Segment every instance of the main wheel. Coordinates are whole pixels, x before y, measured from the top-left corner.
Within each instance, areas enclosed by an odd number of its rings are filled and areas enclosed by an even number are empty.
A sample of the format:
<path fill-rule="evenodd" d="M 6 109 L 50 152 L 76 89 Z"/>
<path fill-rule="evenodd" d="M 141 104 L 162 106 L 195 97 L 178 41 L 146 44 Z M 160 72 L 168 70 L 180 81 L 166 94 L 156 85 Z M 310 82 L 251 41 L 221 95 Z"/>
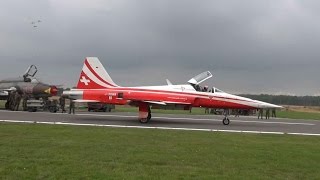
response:
<path fill-rule="evenodd" d="M 224 125 L 229 125 L 230 121 L 229 118 L 225 117 L 222 122 Z"/>
<path fill-rule="evenodd" d="M 148 114 L 147 120 L 148 118 L 148 122 L 151 118 L 152 117 L 150 111 Z"/>
<path fill-rule="evenodd" d="M 148 113 L 148 114 L 147 118 L 142 118 L 139 120 L 141 124 L 142 123 L 148 123 L 152 116 L 151 117 L 151 113 Z"/>
<path fill-rule="evenodd" d="M 138 122 L 143 123 L 148 123 L 150 119 L 146 118 L 142 118 L 138 120 L 140 121 Z"/>

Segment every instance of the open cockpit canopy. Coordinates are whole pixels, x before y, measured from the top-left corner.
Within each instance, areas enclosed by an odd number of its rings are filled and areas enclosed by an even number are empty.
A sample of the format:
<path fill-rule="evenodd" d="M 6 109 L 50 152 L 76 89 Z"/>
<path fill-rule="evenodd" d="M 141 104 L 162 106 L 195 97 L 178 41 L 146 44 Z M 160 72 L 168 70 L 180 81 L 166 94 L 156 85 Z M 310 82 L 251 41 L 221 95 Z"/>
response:
<path fill-rule="evenodd" d="M 37 72 L 38 71 L 36 66 L 34 65 L 30 65 L 29 68 L 28 68 L 23 76 L 24 82 L 30 82 L 34 79 L 32 79 L 35 75 Z"/>
<path fill-rule="evenodd" d="M 190 79 L 188 82 L 189 83 L 194 86 L 195 85 L 197 85 L 212 77 L 213 76 L 209 71 L 205 71 L 207 72 L 204 72 Z"/>
<path fill-rule="evenodd" d="M 199 85 L 199 84 L 212 77 L 213 76 L 210 71 L 205 71 L 207 72 L 204 72 L 194 77 L 187 82 L 191 84 L 196 91 L 203 92 L 220 93 L 224 93 L 223 91 L 218 89 L 219 88 L 212 87 L 210 90 L 208 86 L 203 86 L 203 87 Z"/>

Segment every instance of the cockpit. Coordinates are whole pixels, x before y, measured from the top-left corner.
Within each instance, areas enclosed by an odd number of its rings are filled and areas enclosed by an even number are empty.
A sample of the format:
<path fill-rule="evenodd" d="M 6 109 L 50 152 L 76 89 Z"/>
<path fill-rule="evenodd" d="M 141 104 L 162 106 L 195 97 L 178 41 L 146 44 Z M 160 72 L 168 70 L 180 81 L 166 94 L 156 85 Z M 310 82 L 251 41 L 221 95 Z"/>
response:
<path fill-rule="evenodd" d="M 23 76 L 23 78 L 24 82 L 38 83 L 39 81 L 36 80 L 36 82 L 34 82 L 34 79 L 33 78 L 37 72 L 37 69 L 35 65 L 33 65 L 29 66 L 29 67 Z"/>
<path fill-rule="evenodd" d="M 207 86 L 203 86 L 203 87 L 199 85 L 199 84 L 212 77 L 212 75 L 209 71 L 205 71 L 207 72 L 204 72 L 194 77 L 187 82 L 197 91 L 202 92 L 220 93 L 224 93 L 224 92 L 214 87 L 210 88 Z"/>
<path fill-rule="evenodd" d="M 213 89 L 212 87 L 210 91 L 209 89 L 209 92 L 216 93 L 225 93 L 223 91 L 218 89 L 218 88 L 213 87 Z"/>
<path fill-rule="evenodd" d="M 32 78 L 30 82 L 36 84 L 41 82 L 35 78 Z"/>
<path fill-rule="evenodd" d="M 197 91 L 201 92 L 205 92 L 218 93 L 225 93 L 223 91 L 218 89 L 218 88 L 213 87 L 209 89 L 208 86 L 203 86 L 203 87 L 199 85 L 194 85 L 194 89 Z"/>

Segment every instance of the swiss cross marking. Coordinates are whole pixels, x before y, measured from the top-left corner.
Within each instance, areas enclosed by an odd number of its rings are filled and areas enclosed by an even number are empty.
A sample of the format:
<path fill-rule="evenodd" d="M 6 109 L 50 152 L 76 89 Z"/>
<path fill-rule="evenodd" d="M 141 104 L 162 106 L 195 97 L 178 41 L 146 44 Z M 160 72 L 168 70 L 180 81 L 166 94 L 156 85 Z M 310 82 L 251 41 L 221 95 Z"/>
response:
<path fill-rule="evenodd" d="M 89 84 L 90 80 L 88 78 L 87 80 L 85 76 L 81 76 L 83 77 L 80 79 L 80 82 L 84 83 L 86 86 Z"/>

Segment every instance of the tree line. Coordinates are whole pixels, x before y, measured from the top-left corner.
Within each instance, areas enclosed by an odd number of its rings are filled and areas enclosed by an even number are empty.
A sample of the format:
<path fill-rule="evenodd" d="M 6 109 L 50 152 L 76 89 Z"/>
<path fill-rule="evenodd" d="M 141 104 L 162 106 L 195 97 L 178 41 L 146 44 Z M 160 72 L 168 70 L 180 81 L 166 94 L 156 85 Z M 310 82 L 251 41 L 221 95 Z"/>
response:
<path fill-rule="evenodd" d="M 307 106 L 320 106 L 320 96 L 299 96 L 281 95 L 274 95 L 262 94 L 258 95 L 246 94 L 242 94 L 238 96 L 241 96 L 262 101 L 274 104 L 284 105 L 288 105 Z"/>

